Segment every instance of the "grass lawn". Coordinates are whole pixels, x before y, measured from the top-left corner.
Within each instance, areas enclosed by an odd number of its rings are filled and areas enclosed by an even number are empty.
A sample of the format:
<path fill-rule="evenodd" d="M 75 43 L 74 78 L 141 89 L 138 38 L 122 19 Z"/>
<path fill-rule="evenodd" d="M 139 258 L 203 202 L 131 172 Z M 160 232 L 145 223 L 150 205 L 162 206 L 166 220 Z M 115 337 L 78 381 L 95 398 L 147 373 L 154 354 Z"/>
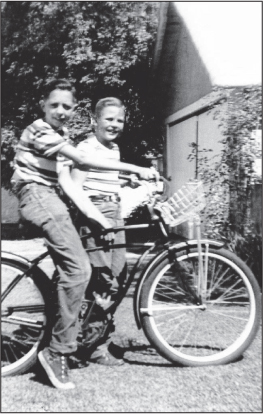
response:
<path fill-rule="evenodd" d="M 77 385 L 76 389 L 65 392 L 52 388 L 39 369 L 34 372 L 19 376 L 2 378 L 2 412 L 262 412 L 261 377 L 262 368 L 261 363 L 261 335 L 259 335 L 240 361 L 224 366 L 215 366 L 196 368 L 189 368 L 175 367 L 159 356 L 155 352 L 149 345 L 142 332 L 138 331 L 134 321 L 131 298 L 126 298 L 116 314 L 117 329 L 114 342 L 126 349 L 125 356 L 126 364 L 117 368 L 106 367 L 90 364 L 87 368 L 71 370 L 71 376 Z"/>

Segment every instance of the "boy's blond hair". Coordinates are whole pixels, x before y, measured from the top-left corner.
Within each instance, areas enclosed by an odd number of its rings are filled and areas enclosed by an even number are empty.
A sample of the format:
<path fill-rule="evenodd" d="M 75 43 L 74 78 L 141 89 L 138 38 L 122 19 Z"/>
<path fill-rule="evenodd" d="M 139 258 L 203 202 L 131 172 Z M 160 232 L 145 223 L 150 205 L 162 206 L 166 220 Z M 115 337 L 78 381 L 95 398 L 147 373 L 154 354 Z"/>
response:
<path fill-rule="evenodd" d="M 98 119 L 101 115 L 102 112 L 104 108 L 110 106 L 114 106 L 120 108 L 122 108 L 125 112 L 125 108 L 124 105 L 120 99 L 113 97 L 109 97 L 101 99 L 97 102 L 97 103 L 95 107 L 95 118 Z"/>

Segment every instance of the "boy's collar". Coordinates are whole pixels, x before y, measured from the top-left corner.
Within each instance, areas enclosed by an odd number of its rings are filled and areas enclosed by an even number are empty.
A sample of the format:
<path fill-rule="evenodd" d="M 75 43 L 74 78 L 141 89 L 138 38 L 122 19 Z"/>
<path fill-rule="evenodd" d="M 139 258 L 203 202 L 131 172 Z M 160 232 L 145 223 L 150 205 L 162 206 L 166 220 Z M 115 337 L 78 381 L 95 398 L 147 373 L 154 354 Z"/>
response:
<path fill-rule="evenodd" d="M 42 120 L 42 121 L 57 133 L 61 135 L 64 135 L 68 133 L 68 129 L 64 126 L 60 127 L 62 128 L 56 129 L 55 129 L 48 123 L 46 121 L 43 117 Z"/>

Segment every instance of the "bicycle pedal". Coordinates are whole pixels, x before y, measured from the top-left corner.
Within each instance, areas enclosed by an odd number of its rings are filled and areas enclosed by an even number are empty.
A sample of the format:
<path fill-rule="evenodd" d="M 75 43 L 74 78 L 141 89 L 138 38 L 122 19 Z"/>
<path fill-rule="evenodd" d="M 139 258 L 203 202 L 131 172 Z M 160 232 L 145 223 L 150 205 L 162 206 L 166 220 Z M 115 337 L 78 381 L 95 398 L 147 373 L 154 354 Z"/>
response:
<path fill-rule="evenodd" d="M 83 319 L 86 315 L 87 311 L 89 307 L 89 301 L 87 300 L 83 300 L 81 306 L 80 310 L 79 317 Z"/>

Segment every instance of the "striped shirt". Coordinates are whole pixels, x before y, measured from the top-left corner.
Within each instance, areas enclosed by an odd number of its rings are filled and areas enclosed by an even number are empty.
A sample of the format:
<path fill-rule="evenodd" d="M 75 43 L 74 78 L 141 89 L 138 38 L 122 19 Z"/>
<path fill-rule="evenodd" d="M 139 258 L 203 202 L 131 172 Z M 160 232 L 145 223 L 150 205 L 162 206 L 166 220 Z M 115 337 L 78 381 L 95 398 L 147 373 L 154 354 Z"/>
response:
<path fill-rule="evenodd" d="M 36 182 L 51 186 L 56 185 L 58 181 L 58 173 L 64 164 L 70 164 L 73 162 L 58 153 L 65 145 L 70 143 L 67 129 L 63 127 L 59 134 L 51 126 L 42 119 L 38 119 L 26 128 L 23 133 L 17 146 L 14 161 L 15 172 L 13 178 L 15 181 Z"/>
<path fill-rule="evenodd" d="M 85 182 L 84 180 L 83 189 L 88 192 L 88 196 L 99 195 L 110 195 L 114 194 L 119 193 L 120 187 L 120 181 L 118 177 L 120 171 L 113 171 L 98 169 L 94 169 L 90 168 L 87 172 Z M 88 138 L 80 143 L 77 148 L 95 159 L 98 158 L 100 161 L 105 160 L 113 160 L 120 161 L 120 154 L 118 145 L 112 142 L 112 148 L 108 148 L 101 144 L 97 139 L 95 135 L 91 134 Z"/>

